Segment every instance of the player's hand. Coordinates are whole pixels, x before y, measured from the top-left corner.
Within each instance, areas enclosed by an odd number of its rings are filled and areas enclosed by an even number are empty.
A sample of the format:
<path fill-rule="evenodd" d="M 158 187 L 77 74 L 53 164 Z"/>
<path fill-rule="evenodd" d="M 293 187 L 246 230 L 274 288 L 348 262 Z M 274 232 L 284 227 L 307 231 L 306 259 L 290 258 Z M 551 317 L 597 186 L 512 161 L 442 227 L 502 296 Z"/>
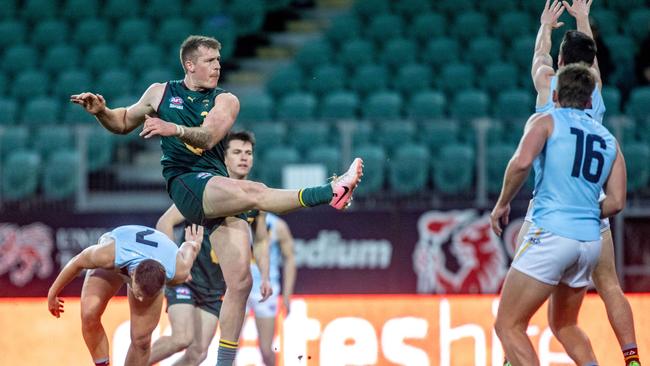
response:
<path fill-rule="evenodd" d="M 59 319 L 60 315 L 60 314 L 64 312 L 64 300 L 55 295 L 52 295 L 48 294 L 48 309 L 52 315 Z"/>
<path fill-rule="evenodd" d="M 564 10 L 563 4 L 556 0 L 549 6 L 550 0 L 546 0 L 545 7 L 540 17 L 540 24 L 550 25 L 554 29 L 559 28 L 565 24 L 562 22 L 558 22 L 559 17 L 560 17 Z"/>
<path fill-rule="evenodd" d="M 269 280 L 262 280 L 262 282 L 260 286 L 260 292 L 262 296 L 261 300 L 259 301 L 260 303 L 265 301 L 273 294 L 273 290 Z"/>
<path fill-rule="evenodd" d="M 494 208 L 490 215 L 491 226 L 493 231 L 496 235 L 501 236 L 503 230 L 501 225 L 507 225 L 509 221 L 510 204 L 505 205 L 501 206 L 502 205 L 497 204 Z"/>
<path fill-rule="evenodd" d="M 147 139 L 154 136 L 178 136 L 176 124 L 165 121 L 159 118 L 148 116 L 150 115 L 145 115 L 145 120 L 142 132 L 138 135 Z"/>
<path fill-rule="evenodd" d="M 187 226 L 185 229 L 185 240 L 188 241 L 192 241 L 198 244 L 197 251 L 199 251 L 201 247 L 203 239 L 204 232 L 204 228 L 199 225 L 194 224 Z"/>
<path fill-rule="evenodd" d="M 562 1 L 564 6 L 571 16 L 572 15 L 575 19 L 582 18 L 587 18 L 588 20 L 591 5 L 593 0 L 572 0 L 572 5 L 569 5 L 568 1 Z"/>
<path fill-rule="evenodd" d="M 106 102 L 103 96 L 99 94 L 95 94 L 88 92 L 83 93 L 70 96 L 70 102 L 81 105 L 88 113 L 95 115 L 102 112 L 106 109 Z"/>

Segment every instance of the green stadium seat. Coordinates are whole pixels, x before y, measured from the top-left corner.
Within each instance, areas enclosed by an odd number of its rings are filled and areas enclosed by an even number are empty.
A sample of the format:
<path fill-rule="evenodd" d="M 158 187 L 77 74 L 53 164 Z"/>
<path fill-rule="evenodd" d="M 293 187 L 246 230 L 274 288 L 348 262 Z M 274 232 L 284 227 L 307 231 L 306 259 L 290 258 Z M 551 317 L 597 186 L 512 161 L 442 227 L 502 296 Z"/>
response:
<path fill-rule="evenodd" d="M 57 75 L 63 72 L 74 68 L 78 65 L 80 57 L 79 54 L 79 49 L 73 46 L 67 45 L 58 45 L 48 49 L 42 64 L 42 68 L 52 74 Z"/>
<path fill-rule="evenodd" d="M 66 103 L 63 109 L 63 113 L 62 122 L 66 124 L 82 124 L 86 125 L 98 123 L 96 119 L 90 114 L 85 111 L 81 106 L 71 103 Z"/>
<path fill-rule="evenodd" d="M 503 50 L 503 45 L 497 38 L 483 36 L 474 39 L 470 42 L 468 50 L 466 54 L 466 61 L 474 65 L 478 69 L 483 69 L 488 65 L 500 61 Z"/>
<path fill-rule="evenodd" d="M 607 112 L 604 117 L 603 124 L 618 140 L 619 144 L 624 145 L 637 139 L 636 134 L 636 124 L 634 120 L 628 117 L 621 115 L 616 115 L 610 112 L 609 107 L 607 107 Z"/>
<path fill-rule="evenodd" d="M 370 95 L 362 106 L 362 110 L 363 118 L 370 120 L 393 120 L 401 118 L 401 113 L 403 101 L 401 96 L 398 93 L 390 91 L 379 91 Z"/>
<path fill-rule="evenodd" d="M 109 104 L 116 98 L 131 93 L 133 79 L 131 75 L 128 71 L 121 69 L 111 69 L 101 74 L 97 80 L 96 89 L 97 93 L 102 94 Z"/>
<path fill-rule="evenodd" d="M 544 2 L 538 1 L 530 1 L 522 0 L 521 2 L 520 0 L 520 5 L 521 9 L 529 14 L 531 14 L 531 16 L 539 18 L 539 17 L 542 12 L 544 8 Z"/>
<path fill-rule="evenodd" d="M 387 151 L 392 152 L 404 145 L 410 145 L 415 140 L 416 130 L 415 123 L 405 120 L 401 121 L 390 121 L 380 122 L 377 127 L 376 139 Z"/>
<path fill-rule="evenodd" d="M 31 44 L 41 48 L 45 48 L 54 45 L 60 44 L 66 41 L 68 33 L 68 25 L 62 21 L 56 20 L 47 20 L 42 22 L 37 23 L 31 34 Z"/>
<path fill-rule="evenodd" d="M 351 76 L 350 85 L 351 89 L 356 92 L 359 96 L 363 97 L 369 94 L 386 89 L 387 87 L 387 81 L 385 75 L 387 75 L 387 71 L 385 67 L 377 64 L 366 64 L 358 68 Z"/>
<path fill-rule="evenodd" d="M 301 69 L 295 65 L 287 65 L 275 71 L 267 82 L 266 87 L 267 91 L 275 98 L 279 98 L 287 94 L 290 94 L 301 90 L 303 85 L 303 73 Z"/>
<path fill-rule="evenodd" d="M 158 67 L 162 65 L 164 58 L 163 52 L 158 44 L 146 43 L 141 43 L 135 45 L 131 48 L 127 57 L 127 65 L 129 68 L 136 76 L 149 69 Z"/>
<path fill-rule="evenodd" d="M 496 144 L 498 145 L 488 147 L 486 160 L 487 164 L 487 189 L 489 194 L 498 194 L 500 191 L 502 186 L 504 174 L 508 163 L 512 157 L 516 149 L 516 146 L 501 144 Z"/>
<path fill-rule="evenodd" d="M 413 64 L 406 64 L 400 68 L 394 81 L 395 85 L 394 86 L 406 99 L 417 93 L 429 89 L 432 84 L 432 75 L 431 68 L 421 64 Z"/>
<path fill-rule="evenodd" d="M 650 114 L 650 87 L 641 87 L 633 90 L 632 91 L 626 107 L 626 114 L 636 119 L 641 122 L 649 118 Z"/>
<path fill-rule="evenodd" d="M 23 5 L 21 14 L 23 19 L 34 22 L 35 23 L 47 19 L 51 19 L 55 17 L 57 13 L 57 2 L 49 0 L 26 0 Z"/>
<path fill-rule="evenodd" d="M 90 49 L 85 57 L 85 68 L 92 73 L 102 73 L 106 70 L 122 66 L 124 58 L 119 48 L 112 44 L 99 44 L 94 46 Z"/>
<path fill-rule="evenodd" d="M 375 18 L 375 17 L 389 12 L 389 8 L 390 0 L 364 0 L 362 1 L 356 1 L 353 7 L 353 11 L 364 20 L 369 20 Z"/>
<path fill-rule="evenodd" d="M 33 138 L 32 148 L 39 152 L 42 157 L 50 156 L 54 151 L 68 149 L 74 149 L 75 145 L 73 131 L 74 130 L 64 125 L 44 125 L 39 127 Z"/>
<path fill-rule="evenodd" d="M 0 101 L 0 125 L 11 125 L 16 124 L 18 116 L 17 113 L 17 103 L 14 99 L 8 98 L 2 98 Z"/>
<path fill-rule="evenodd" d="M 354 39 L 361 36 L 361 26 L 358 18 L 351 14 L 343 14 L 333 19 L 325 33 L 326 38 L 336 47 L 342 44 L 349 39 Z"/>
<path fill-rule="evenodd" d="M 352 133 L 352 141 L 355 146 L 362 145 L 370 143 L 374 130 L 374 126 L 371 122 L 359 120 L 354 123 L 354 130 Z"/>
<path fill-rule="evenodd" d="M 502 91 L 517 88 L 517 80 L 519 76 L 516 65 L 510 63 L 499 62 L 488 65 L 483 75 L 483 77 L 480 83 L 482 88 L 483 89 L 490 94 L 495 94 Z"/>
<path fill-rule="evenodd" d="M 87 155 L 86 153 L 87 163 L 87 169 L 91 172 L 97 172 L 111 164 L 114 148 L 113 134 L 112 134 L 98 124 L 90 125 L 90 127 L 86 139 Z"/>
<path fill-rule="evenodd" d="M 258 122 L 249 124 L 248 127 L 255 135 L 256 141 L 256 145 L 255 147 L 256 151 L 265 151 L 267 150 L 283 144 L 287 133 L 287 128 L 286 124 L 276 121 L 271 122 Z"/>
<path fill-rule="evenodd" d="M 71 37 L 76 45 L 85 48 L 89 48 L 97 44 L 105 44 L 109 39 L 109 35 L 111 31 L 109 24 L 106 20 L 93 18 L 84 19 L 77 23 L 75 30 Z"/>
<path fill-rule="evenodd" d="M 335 65 L 324 65 L 318 67 L 314 72 L 312 78 L 308 80 L 308 84 L 309 90 L 318 96 L 328 93 L 340 91 L 344 88 L 344 82 L 347 78 L 346 77 L 345 71 L 341 66 Z"/>
<path fill-rule="evenodd" d="M 448 95 L 454 94 L 460 91 L 471 88 L 475 85 L 475 72 L 473 67 L 469 64 L 457 63 L 451 63 L 443 67 L 442 73 L 438 79 L 439 84 L 438 86 Z"/>
<path fill-rule="evenodd" d="M 134 90 L 137 94 L 142 94 L 149 87 L 154 83 L 160 83 L 165 82 L 171 80 L 179 79 L 181 75 L 175 74 L 172 70 L 168 68 L 163 66 L 158 66 L 160 67 L 151 68 L 145 71 L 140 79 L 136 81 L 137 83 Z"/>
<path fill-rule="evenodd" d="M 364 197 L 371 195 L 382 190 L 385 181 L 386 159 L 386 153 L 381 147 L 372 145 L 363 145 L 358 147 L 354 151 L 353 156 L 362 158 L 364 163 L 364 174 L 362 182 L 355 191 L 355 196 Z"/>
<path fill-rule="evenodd" d="M 312 71 L 319 66 L 329 62 L 332 57 L 332 49 L 327 42 L 319 40 L 320 41 L 309 42 L 302 47 L 294 59 L 296 63 L 306 71 Z"/>
<path fill-rule="evenodd" d="M 280 101 L 277 113 L 277 117 L 282 120 L 299 121 L 306 121 L 314 119 L 316 110 L 316 98 L 310 93 L 297 92 L 284 96 Z"/>
<path fill-rule="evenodd" d="M 277 188 L 282 187 L 282 175 L 283 167 L 286 165 L 299 163 L 300 161 L 299 153 L 295 148 L 286 146 L 279 146 L 269 150 L 263 155 L 261 164 L 257 164 L 257 169 L 260 175 L 261 181 L 270 187 Z"/>
<path fill-rule="evenodd" d="M 427 90 L 422 90 L 413 95 L 408 105 L 408 117 L 415 120 L 427 120 L 440 118 L 444 116 L 445 112 L 446 99 L 443 94 L 435 91 Z"/>
<path fill-rule="evenodd" d="M 102 13 L 103 17 L 107 17 L 113 20 L 116 20 L 133 17 L 136 17 L 140 15 L 140 9 L 141 5 L 140 1 L 124 0 L 107 0 Z"/>
<path fill-rule="evenodd" d="M 47 87 L 50 81 L 46 73 L 39 71 L 28 70 L 17 75 L 12 85 L 13 96 L 20 100 L 25 100 L 44 95 L 47 93 Z"/>
<path fill-rule="evenodd" d="M 78 151 L 70 150 L 60 151 L 55 152 L 48 158 L 43 170 L 43 177 L 42 181 L 43 195 L 46 200 L 56 201 L 73 197 L 79 185 L 78 173 L 79 169 L 79 156 Z"/>
<path fill-rule="evenodd" d="M 29 99 L 26 104 L 24 111 L 21 117 L 22 121 L 22 124 L 36 126 L 46 124 L 54 124 L 59 122 L 60 110 L 60 104 L 56 99 L 48 97 L 40 97 L 38 98 Z"/>
<path fill-rule="evenodd" d="M 446 195 L 468 194 L 472 186 L 475 168 L 474 152 L 470 146 L 459 144 L 450 144 L 442 148 L 436 158 L 432 160 L 432 178 L 435 189 Z"/>
<path fill-rule="evenodd" d="M 387 41 L 387 42 L 381 53 L 380 61 L 387 66 L 391 70 L 399 67 L 403 65 L 415 62 L 416 58 L 416 46 L 415 42 L 409 39 L 399 38 L 394 38 Z"/>
<path fill-rule="evenodd" d="M 273 116 L 273 100 L 267 93 L 253 93 L 251 94 L 246 94 L 239 97 L 240 101 L 240 112 L 238 116 L 238 121 L 249 122 L 270 121 Z"/>
<path fill-rule="evenodd" d="M 636 52 L 637 46 L 636 41 L 632 38 L 627 36 L 617 35 L 613 35 L 603 39 L 610 50 L 615 50 L 615 52 L 611 52 L 612 59 L 615 64 L 633 65 L 634 61 L 634 57 Z"/>
<path fill-rule="evenodd" d="M 338 173 L 340 171 L 341 159 L 339 149 L 331 146 L 324 145 L 320 145 L 309 149 L 307 153 L 307 157 L 306 162 L 310 163 L 319 164 L 319 163 L 324 165 L 326 170 L 326 175 L 331 176 Z"/>
<path fill-rule="evenodd" d="M 609 86 L 604 86 L 601 91 L 601 93 L 606 109 L 608 115 L 617 115 L 621 113 L 621 108 L 620 110 L 621 102 L 621 93 L 617 87 Z"/>
<path fill-rule="evenodd" d="M 264 0 L 265 8 L 267 11 L 279 10 L 287 7 L 291 4 L 292 0 Z"/>
<path fill-rule="evenodd" d="M 358 97 L 355 93 L 347 91 L 338 91 L 340 92 L 327 93 L 322 100 L 320 116 L 323 119 L 333 120 L 346 119 L 357 119 L 360 102 Z"/>
<path fill-rule="evenodd" d="M 451 16 L 455 16 L 461 14 L 466 13 L 474 9 L 474 0 L 438 0 L 434 3 L 436 3 L 437 9 Z"/>
<path fill-rule="evenodd" d="M 55 85 L 55 95 L 62 100 L 68 100 L 70 95 L 77 94 L 82 92 L 91 90 L 91 78 L 88 72 L 80 70 L 69 70 L 60 74 Z"/>
<path fill-rule="evenodd" d="M 27 198 L 35 194 L 38 186 L 41 164 L 41 160 L 37 153 L 24 150 L 19 150 L 10 153 L 4 162 L 2 178 L 2 199 L 9 201 L 15 201 Z"/>
<path fill-rule="evenodd" d="M 389 183 L 391 190 L 399 195 L 411 195 L 423 191 L 426 187 L 429 175 L 429 166 L 430 156 L 426 147 L 419 145 L 405 145 L 397 150 L 389 161 Z"/>
<path fill-rule="evenodd" d="M 354 68 L 371 63 L 375 57 L 375 48 L 369 41 L 361 39 L 352 39 L 343 44 L 338 56 L 338 60 L 347 68 Z"/>
<path fill-rule="evenodd" d="M 522 36 L 528 36 L 533 32 L 532 27 L 538 24 L 530 17 L 528 13 L 520 11 L 508 11 L 499 16 L 497 22 L 497 26 L 493 30 L 495 35 L 506 42 L 510 42 Z"/>
<path fill-rule="evenodd" d="M 138 44 L 147 42 L 151 39 L 150 35 L 152 30 L 150 21 L 146 18 L 131 18 L 120 21 L 117 25 L 114 36 L 114 42 L 118 45 L 126 49 L 134 46 Z"/>
<path fill-rule="evenodd" d="M 494 17 L 507 11 L 515 10 L 518 4 L 518 0 L 493 0 L 491 1 L 483 1 L 478 3 L 479 5 L 478 7 L 480 11 L 488 14 L 493 17 Z"/>
<path fill-rule="evenodd" d="M 459 45 L 456 39 L 445 37 L 440 38 L 434 38 L 426 44 L 426 48 L 422 52 L 421 57 L 423 62 L 430 65 L 434 68 L 441 68 L 448 64 L 457 63 L 460 59 Z"/>
<path fill-rule="evenodd" d="M 238 36 L 254 34 L 259 31 L 262 27 L 264 21 L 265 13 L 264 0 L 232 0 L 228 3 L 227 12 L 235 23 Z"/>
<path fill-rule="evenodd" d="M 290 145 L 301 151 L 306 152 L 314 146 L 324 145 L 329 141 L 330 135 L 330 129 L 329 125 L 321 122 L 309 121 L 305 122 L 302 121 L 293 123 L 288 126 L 289 141 Z"/>
<path fill-rule="evenodd" d="M 462 121 L 470 121 L 476 118 L 486 117 L 488 115 L 489 97 L 484 91 L 470 89 L 459 92 L 454 99 L 451 108 L 451 115 L 456 118 Z"/>
<path fill-rule="evenodd" d="M 452 35 L 465 42 L 483 35 L 487 34 L 487 17 L 483 14 L 475 12 L 460 13 L 452 27 Z"/>
<path fill-rule="evenodd" d="M 623 145 L 623 152 L 625 156 L 626 166 L 628 173 L 627 187 L 628 191 L 635 192 L 647 187 L 650 180 L 650 147 L 645 143 L 627 143 Z"/>
<path fill-rule="evenodd" d="M 640 9 L 648 5 L 646 1 L 644 5 L 644 0 L 607 0 L 607 5 L 610 10 L 615 11 L 619 14 L 625 14 L 629 12 L 633 12 L 638 9 Z"/>
<path fill-rule="evenodd" d="M 427 0 L 402 0 L 392 4 L 394 11 L 406 19 L 415 19 L 418 15 L 431 11 L 431 3 Z"/>
<path fill-rule="evenodd" d="M 238 24 L 228 16 L 218 15 L 220 16 L 215 16 L 205 19 L 202 25 L 201 34 L 216 38 L 221 43 L 222 47 L 220 53 L 222 60 L 228 60 L 234 55 L 236 40 L 238 33 Z M 177 50 L 180 45 L 173 47 Z"/>
<path fill-rule="evenodd" d="M 392 38 L 398 38 L 403 34 L 404 26 L 402 18 L 393 14 L 381 14 L 371 19 L 365 30 L 365 36 L 377 44 L 381 44 Z"/>
<path fill-rule="evenodd" d="M 534 102 L 533 95 L 525 90 L 515 89 L 503 91 L 498 95 L 494 116 L 506 121 L 524 124 L 530 116 L 534 110 Z"/>
<path fill-rule="evenodd" d="M 418 130 L 418 140 L 436 155 L 444 146 L 458 142 L 459 124 L 454 120 L 440 119 L 438 120 L 431 120 L 420 123 Z"/>
<path fill-rule="evenodd" d="M 188 5 L 184 6 L 185 15 L 197 19 L 211 16 L 222 13 L 224 9 L 224 5 L 222 0 L 191 0 Z"/>
<path fill-rule="evenodd" d="M 98 16 L 99 8 L 99 0 L 66 0 L 64 5 L 63 10 L 61 15 L 67 19 L 73 21 L 77 21 L 88 18 L 94 18 Z"/>
<path fill-rule="evenodd" d="M 532 59 L 534 52 L 535 38 L 531 36 L 525 36 L 523 37 L 514 39 L 509 53 L 508 59 L 516 64 L 520 70 L 525 70 L 527 71 L 531 69 Z M 530 79 L 530 74 L 531 73 L 527 72 L 527 78 Z"/>
<path fill-rule="evenodd" d="M 0 21 L 0 49 L 6 49 L 11 46 L 15 45 L 19 45 L 23 43 L 25 39 L 25 35 L 27 34 L 26 29 L 24 23 L 16 20 L 5 19 L 5 20 Z"/>
<path fill-rule="evenodd" d="M 7 93 L 8 87 L 8 81 L 6 76 L 5 73 L 4 73 L 0 71 L 0 96 L 6 95 L 4 94 Z"/>
<path fill-rule="evenodd" d="M 606 38 L 611 35 L 615 35 L 619 33 L 620 20 L 618 16 L 614 11 L 607 9 L 594 9 L 590 11 L 590 16 L 592 23 L 592 27 L 595 25 L 599 30 L 602 35 Z"/>
<path fill-rule="evenodd" d="M 13 126 L 10 128 L 5 128 L 0 131 L 0 156 L 6 157 L 12 152 L 28 148 L 29 134 L 29 128 L 26 126 Z"/>
<path fill-rule="evenodd" d="M 14 18 L 17 12 L 17 0 L 2 0 L 4 1 L 0 2 L 0 6 L 2 6 L 2 10 L 3 10 L 0 14 L 0 19 L 4 18 L 6 19 L 10 19 Z"/>
<path fill-rule="evenodd" d="M 637 43 L 641 42 L 650 32 L 650 8 L 639 8 L 631 11 L 627 19 L 626 26 L 626 31 L 630 36 L 634 38 Z"/>
<path fill-rule="evenodd" d="M 195 26 L 194 23 L 186 19 L 174 17 L 162 20 L 161 24 L 155 35 L 158 43 L 167 48 L 179 48 L 183 41 L 190 35 L 199 33 L 200 27 Z"/>
<path fill-rule="evenodd" d="M 156 20 L 161 20 L 172 17 L 179 16 L 182 12 L 183 3 L 178 1 L 158 0 L 148 0 L 144 7 L 145 11 L 144 10 L 145 15 Z"/>
<path fill-rule="evenodd" d="M 430 39 L 435 38 L 442 37 L 445 33 L 447 26 L 446 18 L 441 14 L 433 12 L 425 12 L 416 16 L 410 24 L 407 34 L 421 44 L 426 44 Z"/>
<path fill-rule="evenodd" d="M 38 54 L 36 50 L 33 46 L 19 44 L 9 47 L 4 54 L 2 61 L 2 68 L 8 75 L 14 75 L 24 70 L 28 70 L 34 68 L 38 59 Z"/>

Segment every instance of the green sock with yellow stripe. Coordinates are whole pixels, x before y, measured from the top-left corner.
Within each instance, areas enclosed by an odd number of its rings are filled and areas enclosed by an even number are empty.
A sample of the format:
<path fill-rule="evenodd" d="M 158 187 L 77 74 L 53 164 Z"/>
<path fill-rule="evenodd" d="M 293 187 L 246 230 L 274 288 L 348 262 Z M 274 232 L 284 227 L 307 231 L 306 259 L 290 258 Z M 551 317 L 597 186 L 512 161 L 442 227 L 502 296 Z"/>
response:
<path fill-rule="evenodd" d="M 332 188 L 330 184 L 326 184 L 326 185 L 301 189 L 298 194 L 300 203 L 303 207 L 311 207 L 316 206 L 321 204 L 325 204 L 329 203 L 332 199 L 333 192 Z"/>
<path fill-rule="evenodd" d="M 219 345 L 217 358 L 217 362 L 216 366 L 232 366 L 233 362 L 234 362 L 237 351 L 238 346 L 238 342 L 228 341 L 229 340 L 219 339 Z"/>

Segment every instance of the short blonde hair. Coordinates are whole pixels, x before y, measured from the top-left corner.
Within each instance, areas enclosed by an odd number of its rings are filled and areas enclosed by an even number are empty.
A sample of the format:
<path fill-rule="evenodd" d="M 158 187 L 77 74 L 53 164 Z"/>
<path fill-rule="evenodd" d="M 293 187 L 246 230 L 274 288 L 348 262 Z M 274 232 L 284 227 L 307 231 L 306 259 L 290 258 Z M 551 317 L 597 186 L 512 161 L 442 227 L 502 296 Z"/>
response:
<path fill-rule="evenodd" d="M 184 70 L 185 69 L 184 62 L 187 60 L 192 60 L 194 63 L 196 59 L 196 52 L 200 46 L 213 49 L 221 50 L 221 45 L 219 41 L 212 37 L 205 36 L 199 35 L 189 35 L 183 42 L 180 47 L 180 60 Z"/>

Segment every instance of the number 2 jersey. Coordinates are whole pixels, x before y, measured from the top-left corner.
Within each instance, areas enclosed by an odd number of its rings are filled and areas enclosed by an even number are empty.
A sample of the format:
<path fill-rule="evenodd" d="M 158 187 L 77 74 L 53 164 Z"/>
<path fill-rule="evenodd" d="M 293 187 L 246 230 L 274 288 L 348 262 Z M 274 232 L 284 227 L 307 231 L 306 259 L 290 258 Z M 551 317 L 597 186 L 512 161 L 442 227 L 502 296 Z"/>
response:
<path fill-rule="evenodd" d="M 178 250 L 178 246 L 163 233 L 154 229 L 145 226 L 135 225 L 119 226 L 110 232 L 115 241 L 115 268 L 126 269 L 130 275 L 137 265 L 144 260 L 148 259 L 152 259 L 158 262 L 165 268 L 167 282 L 174 278 L 175 274 L 176 259 Z"/>
<path fill-rule="evenodd" d="M 599 196 L 603 186 L 607 180 L 617 153 L 616 140 L 607 129 L 582 110 L 567 108 L 558 108 L 551 111 L 554 127 L 538 160 L 541 180 L 536 181 L 532 221 L 537 225 L 557 235 L 580 241 L 594 241 L 600 239 L 600 215 Z"/>

